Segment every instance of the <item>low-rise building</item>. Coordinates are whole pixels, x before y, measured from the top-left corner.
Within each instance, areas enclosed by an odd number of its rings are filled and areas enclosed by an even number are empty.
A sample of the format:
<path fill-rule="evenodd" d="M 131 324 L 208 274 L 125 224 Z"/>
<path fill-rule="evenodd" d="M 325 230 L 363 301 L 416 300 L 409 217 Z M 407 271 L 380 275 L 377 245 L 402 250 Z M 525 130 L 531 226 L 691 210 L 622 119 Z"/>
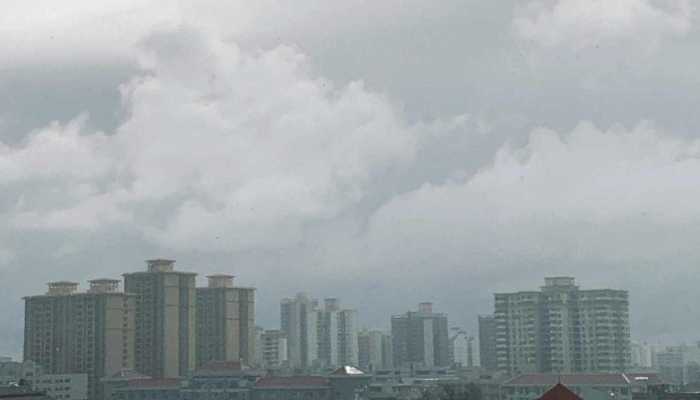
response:
<path fill-rule="evenodd" d="M 524 374 L 504 382 L 501 386 L 501 400 L 536 400 L 557 384 L 563 384 L 573 392 L 587 400 L 601 400 L 605 399 L 626 400 L 632 400 L 632 382 L 629 377 L 624 374 Z"/>
<path fill-rule="evenodd" d="M 44 369 L 36 363 L 30 361 L 20 362 L 9 361 L 0 364 L 0 369 L 3 373 L 0 377 L 0 384 L 5 385 L 9 385 L 18 384 L 22 382 L 28 387 L 36 391 L 44 392 L 52 398 L 60 400 L 88 400 L 88 374 L 84 373 L 62 374 L 46 374 Z"/>
<path fill-rule="evenodd" d="M 332 392 L 329 379 L 321 376 L 268 376 L 261 379 L 255 384 L 252 394 L 252 400 L 296 400 L 300 399 L 307 400 L 332 400 Z"/>
<path fill-rule="evenodd" d="M 265 374 L 261 371 L 252 369 L 240 362 L 234 361 L 212 361 L 199 368 L 187 379 L 180 392 L 180 400 L 216 400 L 224 398 L 228 400 L 249 400 L 251 395 L 251 390 L 255 383 Z"/>

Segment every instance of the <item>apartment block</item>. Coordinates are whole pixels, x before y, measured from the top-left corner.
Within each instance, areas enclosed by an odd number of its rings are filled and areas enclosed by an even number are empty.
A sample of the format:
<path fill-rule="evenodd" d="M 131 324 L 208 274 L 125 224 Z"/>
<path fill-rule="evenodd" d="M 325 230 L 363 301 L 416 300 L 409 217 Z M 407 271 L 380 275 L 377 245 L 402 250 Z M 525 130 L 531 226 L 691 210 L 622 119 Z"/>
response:
<path fill-rule="evenodd" d="M 512 374 L 539 372 L 550 373 L 595 372 L 624 372 L 630 363 L 630 337 L 628 292 L 621 290 L 580 290 L 572 277 L 553 277 L 545 279 L 545 284 L 540 291 L 528 291 L 495 294 L 496 351 L 497 369 Z"/>
<path fill-rule="evenodd" d="M 410 311 L 404 314 L 392 316 L 391 321 L 393 348 L 393 368 L 400 368 L 413 366 L 432 367 L 444 367 L 449 365 L 448 319 L 446 314 L 433 312 L 432 303 L 420 303 L 418 311 Z"/>
<path fill-rule="evenodd" d="M 358 339 L 357 335 L 358 331 L 357 311 L 352 309 L 341 309 L 339 300 L 335 298 L 329 298 L 324 300 L 324 308 L 318 311 L 317 323 L 318 323 L 317 335 L 318 345 L 318 357 L 321 365 L 325 367 L 336 367 L 348 365 L 354 366 L 358 366 Z"/>
<path fill-rule="evenodd" d="M 255 288 L 234 287 L 234 276 L 221 274 L 208 276 L 208 286 L 204 288 L 197 288 L 196 336 L 197 360 L 197 367 L 201 366 L 210 361 L 242 361 L 249 365 L 255 362 Z"/>
<path fill-rule="evenodd" d="M 393 364 L 391 335 L 379 330 L 363 330 L 358 333 L 358 364 L 361 369 L 372 372 L 378 370 L 391 369 Z"/>
<path fill-rule="evenodd" d="M 195 367 L 195 324 L 196 302 L 195 273 L 181 272 L 174 269 L 175 260 L 155 259 L 147 261 L 147 270 L 124 274 L 125 291 L 135 295 L 135 369 L 139 372 L 154 378 L 175 378 L 184 376 Z"/>
<path fill-rule="evenodd" d="M 44 374 L 58 375 L 87 374 L 87 391 L 90 399 L 102 399 L 102 386 L 99 380 L 116 372 L 123 368 L 134 368 L 135 312 L 135 297 L 119 291 L 119 281 L 111 279 L 97 279 L 91 281 L 88 292 L 78 292 L 78 284 L 74 282 L 50 282 L 47 294 L 25 297 L 24 360 L 33 362 L 40 366 Z"/>
<path fill-rule="evenodd" d="M 260 335 L 261 366 L 266 369 L 276 369 L 285 367 L 287 363 L 288 350 L 287 345 L 287 337 L 285 333 L 280 330 L 265 330 Z"/>
<path fill-rule="evenodd" d="M 496 322 L 493 315 L 482 315 L 478 317 L 479 341 L 479 354 L 480 366 L 485 369 L 490 371 L 494 371 L 497 369 L 496 346 Z"/>
<path fill-rule="evenodd" d="M 281 316 L 281 329 L 285 334 L 287 338 L 288 356 L 290 367 L 297 368 L 308 368 L 318 365 L 318 342 L 317 338 L 318 330 L 318 307 L 317 302 L 304 293 L 299 293 L 293 298 L 282 299 L 280 308 Z"/>

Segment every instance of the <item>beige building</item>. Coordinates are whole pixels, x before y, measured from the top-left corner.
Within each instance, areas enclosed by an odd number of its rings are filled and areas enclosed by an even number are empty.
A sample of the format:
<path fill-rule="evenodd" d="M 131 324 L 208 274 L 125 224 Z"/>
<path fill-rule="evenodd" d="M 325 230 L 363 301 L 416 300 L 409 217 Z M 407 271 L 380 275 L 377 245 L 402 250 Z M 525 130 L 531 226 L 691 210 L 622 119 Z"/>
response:
<path fill-rule="evenodd" d="M 147 271 L 124 274 L 126 292 L 135 295 L 135 355 L 135 368 L 138 372 L 156 378 L 174 378 L 184 376 L 195 367 L 195 314 L 196 310 L 195 273 L 174 271 L 174 260 L 155 259 L 147 261 Z"/>
<path fill-rule="evenodd" d="M 132 368 L 134 364 L 134 314 L 135 298 L 119 291 L 119 281 L 110 279 L 90 280 L 90 289 L 84 293 L 77 292 L 78 284 L 73 282 L 49 282 L 49 291 L 44 295 L 25 297 L 24 361 L 32 361 L 41 366 L 45 374 L 87 374 L 87 389 L 89 399 L 102 399 L 101 378 L 112 374 L 123 368 Z"/>
<path fill-rule="evenodd" d="M 202 288 L 197 288 L 196 339 L 197 357 L 197 366 L 201 366 L 210 361 L 221 361 L 240 360 L 248 364 L 255 363 L 255 288 L 233 287 L 233 275 L 212 275 L 208 277 L 208 287 Z"/>
<path fill-rule="evenodd" d="M 623 372 L 630 366 L 630 337 L 628 292 L 623 290 L 602 289 L 598 290 L 580 290 L 572 277 L 548 277 L 540 291 L 529 291 L 495 294 L 495 330 L 497 369 L 512 375 L 537 372 L 554 373 L 588 372 L 601 373 Z"/>

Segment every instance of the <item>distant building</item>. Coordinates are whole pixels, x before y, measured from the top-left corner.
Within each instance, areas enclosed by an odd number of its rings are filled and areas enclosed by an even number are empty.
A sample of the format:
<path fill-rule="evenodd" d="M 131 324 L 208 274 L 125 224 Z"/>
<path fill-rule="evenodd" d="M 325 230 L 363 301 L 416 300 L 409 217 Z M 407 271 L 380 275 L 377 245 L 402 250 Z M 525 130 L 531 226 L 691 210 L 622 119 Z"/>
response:
<path fill-rule="evenodd" d="M 433 312 L 431 303 L 420 303 L 418 311 L 410 311 L 401 315 L 396 315 L 391 318 L 393 349 L 393 364 L 395 368 L 414 365 L 429 367 L 449 365 L 448 322 L 447 315 Z"/>
<path fill-rule="evenodd" d="M 174 378 L 184 376 L 195 367 L 195 314 L 196 310 L 195 273 L 174 271 L 175 261 L 162 259 L 147 260 L 147 271 L 124 274 L 125 292 L 136 294 L 135 349 L 135 369 L 141 373 L 156 379 L 163 378 Z"/>
<path fill-rule="evenodd" d="M 469 336 L 466 331 L 459 328 L 452 328 L 453 332 L 449 340 L 449 354 L 450 364 L 456 367 L 465 368 L 474 366 L 473 347 L 473 337 Z"/>
<path fill-rule="evenodd" d="M 46 393 L 50 397 L 63 400 L 88 400 L 88 375 L 85 373 L 47 374 L 41 366 L 36 363 L 31 361 L 19 362 L 10 361 L 4 362 L 0 362 L 0 385 L 5 386 L 12 385 L 16 385 L 21 382 L 33 390 Z"/>
<path fill-rule="evenodd" d="M 479 339 L 479 358 L 481 367 L 489 371 L 495 371 L 497 368 L 496 343 L 496 322 L 493 315 L 481 315 L 478 317 Z"/>
<path fill-rule="evenodd" d="M 547 277 L 541 291 L 532 291 L 495 294 L 496 352 L 498 370 L 514 375 L 519 373 L 544 372 L 568 373 L 573 372 L 623 372 L 630 366 L 630 338 L 628 293 L 623 290 L 604 289 L 600 290 L 581 290 L 575 285 L 574 278 L 566 277 Z"/>
<path fill-rule="evenodd" d="M 370 372 L 377 370 L 392 368 L 393 363 L 391 335 L 378 330 L 363 330 L 358 333 L 358 364 L 360 368 Z"/>
<path fill-rule="evenodd" d="M 341 309 L 339 300 L 335 298 L 325 299 L 323 310 L 318 310 L 317 323 L 318 356 L 321 366 L 326 367 L 336 367 L 346 365 L 358 366 L 358 341 L 357 334 L 358 330 L 357 311 L 350 309 Z"/>
<path fill-rule="evenodd" d="M 260 335 L 261 357 L 261 366 L 266 369 L 277 369 L 287 366 L 288 357 L 287 337 L 285 333 L 280 330 L 266 330 Z"/>
<path fill-rule="evenodd" d="M 645 342 L 631 341 L 631 366 L 635 368 L 639 368 L 646 369 L 651 368 L 653 364 L 653 360 L 654 352 L 652 351 L 652 347 Z"/>
<path fill-rule="evenodd" d="M 101 378 L 109 375 L 123 368 L 128 368 L 134 366 L 134 318 L 135 300 L 134 296 L 119 291 L 119 281 L 110 279 L 98 279 L 90 281 L 90 289 L 84 293 L 77 292 L 78 284 L 73 282 L 50 282 L 47 294 L 25 297 L 24 360 L 32 361 L 43 368 L 43 373 L 50 375 L 67 375 L 63 379 L 74 380 L 69 375 L 84 373 L 87 377 L 88 398 L 93 399 L 102 399 Z"/>
<path fill-rule="evenodd" d="M 318 327 L 317 320 L 318 314 L 317 303 L 305 294 L 301 293 L 294 298 L 289 298 L 282 300 L 280 309 L 281 313 L 281 330 L 287 335 L 288 357 L 290 367 L 295 368 L 308 368 L 318 365 L 318 339 L 317 341 Z"/>
<path fill-rule="evenodd" d="M 663 378 L 674 385 L 691 385 L 700 384 L 700 343 L 695 345 L 690 345 L 670 346 L 663 350 L 656 352 L 655 357 L 655 367 Z"/>
<path fill-rule="evenodd" d="M 197 366 L 201 366 L 210 361 L 241 360 L 247 363 L 253 363 L 255 358 L 255 288 L 233 287 L 233 275 L 212 275 L 208 277 L 208 287 L 202 288 L 197 288 L 196 336 L 197 358 Z"/>

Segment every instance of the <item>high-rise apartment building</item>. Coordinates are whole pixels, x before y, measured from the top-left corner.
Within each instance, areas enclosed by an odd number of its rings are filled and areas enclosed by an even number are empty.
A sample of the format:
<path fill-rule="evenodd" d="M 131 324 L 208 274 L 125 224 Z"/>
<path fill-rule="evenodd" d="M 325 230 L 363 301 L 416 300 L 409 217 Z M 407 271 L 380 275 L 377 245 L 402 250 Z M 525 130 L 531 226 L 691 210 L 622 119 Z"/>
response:
<path fill-rule="evenodd" d="M 124 274 L 125 292 L 134 294 L 136 299 L 135 338 L 135 368 L 138 372 L 156 378 L 172 378 L 184 376 L 195 367 L 195 318 L 196 308 L 195 273 L 174 271 L 174 260 L 156 259 L 147 261 L 147 271 Z"/>
<path fill-rule="evenodd" d="M 432 303 L 420 303 L 418 311 L 410 311 L 404 314 L 393 316 L 391 321 L 393 348 L 393 364 L 395 368 L 401 368 L 405 366 L 416 365 L 426 367 L 449 366 L 449 352 L 448 323 L 447 314 L 433 313 Z"/>
<path fill-rule="evenodd" d="M 684 344 L 679 346 L 670 346 L 654 353 L 654 362 L 655 368 L 666 382 L 676 385 L 695 385 L 700 383 L 700 342 L 693 345 Z"/>
<path fill-rule="evenodd" d="M 512 374 L 532 372 L 564 373 L 577 372 L 622 372 L 630 365 L 630 341 L 628 292 L 621 290 L 580 290 L 572 277 L 554 277 L 545 279 L 545 284 L 540 291 L 530 291 L 495 294 L 496 347 L 497 369 Z"/>
<path fill-rule="evenodd" d="M 273 369 L 285 367 L 287 363 L 288 348 L 287 350 L 287 338 L 285 333 L 280 330 L 266 330 L 261 333 L 260 338 L 261 360 L 261 366 L 266 369 Z"/>
<path fill-rule="evenodd" d="M 317 323 L 318 323 L 317 337 L 318 343 L 318 357 L 321 365 L 325 367 L 335 367 L 348 365 L 353 366 L 358 366 L 358 347 L 357 334 L 358 330 L 357 311 L 350 309 L 341 309 L 339 300 L 335 298 L 329 298 L 324 300 L 324 309 L 318 311 Z"/>
<path fill-rule="evenodd" d="M 474 365 L 473 342 L 474 338 L 468 335 L 466 331 L 457 327 L 452 328 L 453 332 L 449 340 L 449 354 L 450 364 L 457 367 L 473 367 Z"/>
<path fill-rule="evenodd" d="M 490 371 L 494 371 L 497 369 L 496 348 L 496 322 L 493 315 L 481 315 L 478 317 L 479 341 L 479 354 L 480 366 L 485 369 Z"/>
<path fill-rule="evenodd" d="M 308 368 L 318 365 L 318 344 L 317 337 L 318 325 L 317 327 L 318 308 L 317 303 L 307 295 L 303 293 L 299 293 L 295 298 L 291 298 L 283 299 L 281 303 L 281 330 L 287 335 L 288 358 L 290 366 L 294 368 Z"/>
<path fill-rule="evenodd" d="M 135 297 L 119 291 L 119 281 L 110 279 L 97 279 L 90 281 L 90 289 L 83 293 L 77 291 L 79 284 L 72 282 L 49 282 L 49 291 L 44 295 L 25 297 L 24 360 L 38 364 L 46 374 L 71 374 L 82 373 L 87 374 L 89 399 L 102 399 L 102 386 L 99 380 L 124 368 L 134 368 L 134 319 Z"/>
<path fill-rule="evenodd" d="M 210 361 L 221 361 L 240 360 L 251 366 L 255 361 L 255 288 L 234 287 L 233 276 L 220 274 L 208 276 L 208 286 L 204 288 L 197 288 L 196 341 L 197 366 L 201 366 Z"/>
<path fill-rule="evenodd" d="M 392 344 L 390 335 L 378 330 L 363 330 L 358 333 L 358 364 L 360 368 L 366 371 L 373 371 L 392 368 L 393 359 L 392 358 Z"/>

